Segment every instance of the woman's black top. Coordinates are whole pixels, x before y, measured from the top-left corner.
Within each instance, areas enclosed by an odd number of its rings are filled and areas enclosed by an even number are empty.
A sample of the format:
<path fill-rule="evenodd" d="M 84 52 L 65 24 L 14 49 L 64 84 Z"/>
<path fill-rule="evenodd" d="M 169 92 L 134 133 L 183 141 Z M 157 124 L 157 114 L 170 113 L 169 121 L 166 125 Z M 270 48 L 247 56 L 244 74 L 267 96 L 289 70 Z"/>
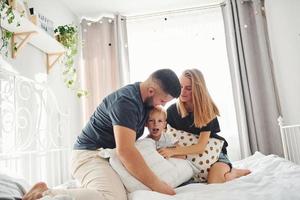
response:
<path fill-rule="evenodd" d="M 200 128 L 195 127 L 194 121 L 194 117 L 193 113 L 189 113 L 186 117 L 182 118 L 177 109 L 176 103 L 173 103 L 167 110 L 167 121 L 169 125 L 178 130 L 180 130 L 191 133 L 196 135 L 200 135 L 200 133 L 206 131 L 210 131 L 210 137 L 222 140 L 224 142 L 222 150 L 223 153 L 227 154 L 227 152 L 226 148 L 228 145 L 227 141 L 216 133 L 220 132 L 220 128 L 219 123 L 217 117 L 210 121 L 207 125 Z"/>

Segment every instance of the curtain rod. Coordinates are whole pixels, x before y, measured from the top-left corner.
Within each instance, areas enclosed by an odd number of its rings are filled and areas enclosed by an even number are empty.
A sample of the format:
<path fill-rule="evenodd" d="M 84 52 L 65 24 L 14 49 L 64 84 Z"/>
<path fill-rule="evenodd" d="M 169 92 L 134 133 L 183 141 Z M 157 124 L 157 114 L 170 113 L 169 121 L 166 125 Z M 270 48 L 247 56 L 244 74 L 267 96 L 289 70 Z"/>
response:
<path fill-rule="evenodd" d="M 212 4 L 195 7 L 180 9 L 164 11 L 160 12 L 156 12 L 145 14 L 138 15 L 126 16 L 126 20 L 129 21 L 134 20 L 147 18 L 154 17 L 162 16 L 172 14 L 182 13 L 187 12 L 191 12 L 196 11 L 209 9 L 216 8 L 226 5 L 225 1 L 220 3 Z"/>

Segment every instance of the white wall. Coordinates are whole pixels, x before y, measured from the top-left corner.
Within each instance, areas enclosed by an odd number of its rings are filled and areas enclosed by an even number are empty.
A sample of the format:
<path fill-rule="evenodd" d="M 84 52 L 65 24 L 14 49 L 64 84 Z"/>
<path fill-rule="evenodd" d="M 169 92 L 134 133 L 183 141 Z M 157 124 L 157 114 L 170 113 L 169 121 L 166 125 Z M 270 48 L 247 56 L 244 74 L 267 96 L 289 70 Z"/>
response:
<path fill-rule="evenodd" d="M 29 44 L 24 47 L 19 53 L 16 59 L 2 57 L 6 60 L 12 65 L 14 70 L 18 72 L 22 76 L 27 77 L 31 79 L 35 79 L 36 74 L 44 74 L 47 79 L 47 84 L 54 92 L 58 100 L 59 105 L 63 111 L 65 111 L 69 113 L 71 117 L 70 130 L 73 135 L 69 145 L 72 145 L 77 134 L 79 134 L 82 128 L 80 103 L 80 99 L 77 98 L 76 93 L 66 88 L 63 82 L 62 77 L 62 69 L 63 65 L 60 63 L 56 63 L 53 67 L 48 75 L 46 73 L 46 54 L 38 49 L 34 47 Z M 78 24 L 78 20 L 76 16 L 63 4 L 58 0 L 53 0 L 49 1 L 45 0 L 28 0 L 29 7 L 34 7 L 35 11 L 39 12 L 54 22 L 54 27 L 61 25 L 75 23 L 73 24 Z"/>
<path fill-rule="evenodd" d="M 274 64 L 274 68 L 281 104 L 284 121 L 289 124 L 300 123 L 300 11 L 300 0 L 266 0 L 265 5 L 271 49 L 272 57 Z"/>

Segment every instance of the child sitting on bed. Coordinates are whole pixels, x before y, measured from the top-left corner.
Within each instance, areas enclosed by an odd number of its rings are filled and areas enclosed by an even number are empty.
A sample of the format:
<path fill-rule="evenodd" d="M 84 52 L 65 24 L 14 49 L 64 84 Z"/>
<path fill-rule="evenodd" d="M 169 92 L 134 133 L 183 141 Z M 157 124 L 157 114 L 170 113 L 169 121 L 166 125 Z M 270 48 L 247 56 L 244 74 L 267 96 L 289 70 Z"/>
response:
<path fill-rule="evenodd" d="M 148 127 L 149 134 L 147 137 L 152 139 L 154 140 L 156 145 L 156 149 L 164 148 L 169 147 L 174 147 L 177 142 L 169 135 L 165 133 L 167 114 L 165 110 L 161 107 L 154 107 L 149 113 L 148 119 L 146 123 L 147 129 Z"/>
<path fill-rule="evenodd" d="M 157 106 L 152 109 L 149 113 L 148 119 L 146 123 L 147 129 L 148 127 L 149 134 L 147 137 L 152 139 L 154 140 L 156 145 L 156 149 L 171 147 L 175 147 L 178 146 L 178 141 L 174 139 L 175 138 L 165 132 L 166 128 L 167 112 L 161 106 Z M 186 159 L 186 156 L 176 156 L 176 158 Z"/>

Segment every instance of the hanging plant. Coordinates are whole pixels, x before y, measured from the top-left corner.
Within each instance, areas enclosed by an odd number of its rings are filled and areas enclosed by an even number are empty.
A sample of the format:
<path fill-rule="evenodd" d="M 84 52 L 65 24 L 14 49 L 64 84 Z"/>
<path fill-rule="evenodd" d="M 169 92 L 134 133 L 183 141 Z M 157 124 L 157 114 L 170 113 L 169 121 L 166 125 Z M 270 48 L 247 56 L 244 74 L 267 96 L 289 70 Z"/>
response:
<path fill-rule="evenodd" d="M 0 51 L 1 53 L 4 49 L 4 53 L 7 58 L 8 56 L 8 48 L 9 42 L 11 39 L 13 35 L 13 32 L 8 31 L 3 28 L 1 28 L 1 46 Z"/>
<path fill-rule="evenodd" d="M 8 46 L 10 41 L 13 36 L 13 32 L 11 32 L 3 28 L 2 25 L 3 21 L 7 21 L 8 24 L 12 24 L 15 20 L 15 14 L 14 14 L 12 6 L 9 5 L 8 0 L 0 0 L 0 23 L 1 39 L 1 43 L 0 52 L 4 51 L 5 56 L 7 57 L 8 55 Z M 21 23 L 17 22 L 16 26 L 20 26 L 20 24 Z M 24 16 L 24 13 L 21 13 L 21 17 Z M 15 44 L 14 46 L 14 50 L 16 50 Z"/>
<path fill-rule="evenodd" d="M 63 76 L 64 81 L 67 87 L 71 89 L 76 90 L 77 95 L 79 98 L 88 94 L 86 90 L 79 89 L 76 84 L 77 80 L 77 72 L 74 66 L 74 58 L 77 53 L 78 37 L 78 30 L 76 26 L 72 25 L 65 25 L 63 26 L 58 26 L 54 31 L 57 41 L 59 41 L 66 49 L 65 55 L 63 61 L 64 65 Z"/>

